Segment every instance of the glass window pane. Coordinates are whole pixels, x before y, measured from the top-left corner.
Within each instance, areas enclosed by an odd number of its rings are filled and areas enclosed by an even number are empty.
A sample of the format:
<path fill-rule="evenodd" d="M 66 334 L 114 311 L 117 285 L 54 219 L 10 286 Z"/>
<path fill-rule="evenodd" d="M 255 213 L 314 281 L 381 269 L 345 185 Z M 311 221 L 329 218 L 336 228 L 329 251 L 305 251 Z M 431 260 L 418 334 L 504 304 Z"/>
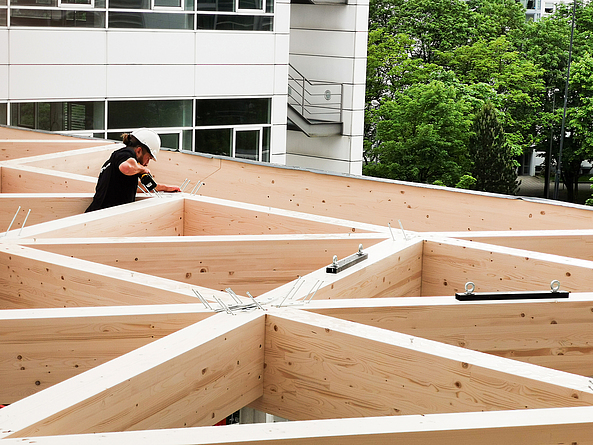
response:
<path fill-rule="evenodd" d="M 259 146 L 260 130 L 246 130 L 244 131 L 236 131 L 235 154 L 236 158 L 248 159 L 257 161 L 259 157 Z"/>
<path fill-rule="evenodd" d="M 100 130 L 104 128 L 104 102 L 39 102 L 37 103 L 21 103 L 13 104 L 12 111 L 12 119 L 13 125 L 22 126 L 41 130 L 56 131 Z"/>
<path fill-rule="evenodd" d="M 228 15 L 216 14 L 198 14 L 198 19 L 197 26 L 199 30 L 205 29 L 214 30 L 264 31 L 272 31 L 273 25 L 273 17 L 269 16 Z"/>
<path fill-rule="evenodd" d="M 235 0 L 198 0 L 197 7 L 198 10 L 209 11 L 214 11 L 233 12 L 235 5 Z"/>
<path fill-rule="evenodd" d="M 182 133 L 182 145 L 181 149 L 184 150 L 191 151 L 192 149 L 192 135 L 193 131 L 189 130 L 183 130 Z"/>
<path fill-rule="evenodd" d="M 262 0 L 238 0 L 238 8 L 241 9 L 250 9 L 259 10 L 263 9 L 262 2 Z"/>
<path fill-rule="evenodd" d="M 35 103 L 24 103 L 16 104 L 12 103 L 11 106 L 11 126 L 17 126 L 27 128 L 35 129 Z"/>
<path fill-rule="evenodd" d="M 129 9 L 151 9 L 150 0 L 110 0 L 109 5 L 110 8 Z"/>
<path fill-rule="evenodd" d="M 180 9 L 183 5 L 182 0 L 154 0 L 154 5 L 155 7 L 174 8 Z"/>
<path fill-rule="evenodd" d="M 192 126 L 192 100 L 148 100 L 146 101 L 110 101 L 108 105 L 108 128 L 133 128 L 148 127 L 152 128 L 165 127 L 182 127 Z"/>
<path fill-rule="evenodd" d="M 7 11 L 6 9 L 2 9 L 1 11 L 0 9 L 0 26 L 7 26 Z"/>
<path fill-rule="evenodd" d="M 8 124 L 7 119 L 7 108 L 8 108 L 6 103 L 2 103 L 4 104 L 0 104 L 0 124 L 5 125 L 7 125 Z"/>
<path fill-rule="evenodd" d="M 179 133 L 159 133 L 159 135 L 161 139 L 161 146 L 164 148 L 168 148 L 176 150 L 179 150 L 179 141 L 180 137 Z"/>
<path fill-rule="evenodd" d="M 56 0 L 11 0 L 11 6 L 44 6 L 57 7 L 58 5 L 58 1 Z"/>
<path fill-rule="evenodd" d="M 195 130 L 195 151 L 198 152 L 231 157 L 231 141 L 232 129 L 211 129 L 209 130 Z"/>
<path fill-rule="evenodd" d="M 179 8 L 181 8 L 182 2 L 181 4 L 181 0 L 154 0 L 154 6 L 157 7 Z"/>
<path fill-rule="evenodd" d="M 64 10 L 60 11 L 52 10 L 33 10 L 11 9 L 11 26 L 29 26 L 52 27 L 72 27 L 101 28 L 105 28 L 105 13 L 101 12 Z"/>
<path fill-rule="evenodd" d="M 123 12 L 109 12 L 109 28 L 133 28 L 156 29 L 186 29 L 193 30 L 194 26 L 194 14 L 158 13 L 151 12 L 147 13 Z"/>
<path fill-rule="evenodd" d="M 61 4 L 74 5 L 92 5 L 91 0 L 61 0 Z"/>
<path fill-rule="evenodd" d="M 205 99 L 196 101 L 196 126 L 229 125 L 252 124 L 265 124 L 270 123 L 270 99 Z"/>
<path fill-rule="evenodd" d="M 274 0 L 267 0 L 266 3 L 266 13 L 273 13 L 274 11 Z"/>
<path fill-rule="evenodd" d="M 262 157 L 261 161 L 264 162 L 270 162 L 270 142 L 271 128 L 269 127 L 264 127 L 263 130 L 262 153 Z"/>
<path fill-rule="evenodd" d="M 7 0 L 0 0 L 0 6 L 7 6 Z"/>

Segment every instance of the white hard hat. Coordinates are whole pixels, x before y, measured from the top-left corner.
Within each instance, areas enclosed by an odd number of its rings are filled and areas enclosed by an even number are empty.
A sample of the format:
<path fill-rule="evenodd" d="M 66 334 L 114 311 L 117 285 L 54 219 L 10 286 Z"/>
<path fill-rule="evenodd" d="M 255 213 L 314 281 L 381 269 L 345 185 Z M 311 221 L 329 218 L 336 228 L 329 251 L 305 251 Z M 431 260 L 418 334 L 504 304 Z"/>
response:
<path fill-rule="evenodd" d="M 137 140 L 148 148 L 152 157 L 156 162 L 157 156 L 161 146 L 161 142 L 160 138 L 158 134 L 152 130 L 145 128 L 142 128 L 135 130 L 131 133 Z"/>

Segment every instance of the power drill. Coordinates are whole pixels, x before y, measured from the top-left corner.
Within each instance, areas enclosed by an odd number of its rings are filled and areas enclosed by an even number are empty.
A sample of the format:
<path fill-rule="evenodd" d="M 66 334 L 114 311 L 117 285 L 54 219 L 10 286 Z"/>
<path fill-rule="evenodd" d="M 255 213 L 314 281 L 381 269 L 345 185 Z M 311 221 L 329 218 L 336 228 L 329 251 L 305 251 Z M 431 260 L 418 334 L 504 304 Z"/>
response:
<path fill-rule="evenodd" d="M 157 186 L 157 184 L 153 177 L 150 174 L 146 173 L 140 177 L 140 181 L 149 192 L 153 191 Z"/>

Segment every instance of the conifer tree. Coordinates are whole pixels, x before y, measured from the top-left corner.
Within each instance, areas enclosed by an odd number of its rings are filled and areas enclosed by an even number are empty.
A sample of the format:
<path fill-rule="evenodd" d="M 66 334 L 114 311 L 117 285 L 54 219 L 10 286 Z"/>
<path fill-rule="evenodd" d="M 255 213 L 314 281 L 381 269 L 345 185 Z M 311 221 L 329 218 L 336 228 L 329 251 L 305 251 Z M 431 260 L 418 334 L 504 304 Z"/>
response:
<path fill-rule="evenodd" d="M 476 115 L 472 127 L 472 134 L 469 141 L 469 153 L 473 163 L 472 176 L 476 179 L 475 190 L 507 194 L 514 194 L 518 186 L 516 169 L 517 163 L 513 158 L 513 154 L 510 146 L 507 142 L 503 128 L 496 115 L 496 108 L 487 101 Z"/>

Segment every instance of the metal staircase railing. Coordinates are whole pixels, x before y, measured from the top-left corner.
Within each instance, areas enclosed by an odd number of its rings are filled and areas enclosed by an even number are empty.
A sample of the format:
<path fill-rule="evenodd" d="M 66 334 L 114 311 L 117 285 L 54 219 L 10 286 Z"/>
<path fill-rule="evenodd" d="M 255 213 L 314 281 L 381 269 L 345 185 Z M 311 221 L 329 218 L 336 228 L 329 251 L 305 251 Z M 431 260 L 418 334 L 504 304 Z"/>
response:
<path fill-rule="evenodd" d="M 288 89 L 288 104 L 294 108 L 300 115 L 310 122 L 317 123 L 338 123 L 342 122 L 342 106 L 343 88 L 342 84 L 333 82 L 311 81 L 306 78 L 297 70 L 293 66 L 289 64 Z"/>

